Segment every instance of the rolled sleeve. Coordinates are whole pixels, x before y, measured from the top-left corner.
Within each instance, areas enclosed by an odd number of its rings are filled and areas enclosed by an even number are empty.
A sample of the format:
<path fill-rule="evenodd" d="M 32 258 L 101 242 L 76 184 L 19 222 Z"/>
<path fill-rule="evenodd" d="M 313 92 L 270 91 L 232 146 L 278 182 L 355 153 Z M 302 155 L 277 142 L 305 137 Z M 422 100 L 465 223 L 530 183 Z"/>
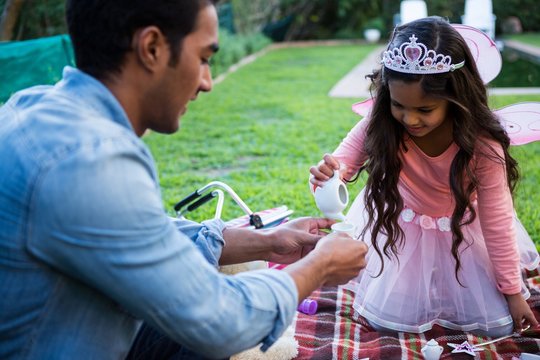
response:
<path fill-rule="evenodd" d="M 198 351 L 205 345 L 212 344 L 216 347 L 211 354 L 223 357 L 228 356 L 262 343 L 261 350 L 266 351 L 281 335 L 292 321 L 296 308 L 298 294 L 293 280 L 287 273 L 277 270 L 268 269 L 241 273 L 233 276 L 221 275 L 218 280 L 207 284 L 213 286 L 214 297 L 201 292 L 196 299 L 198 306 L 205 311 L 186 320 L 193 325 L 186 328 L 182 343 L 189 347 Z M 164 308 L 160 310 L 159 319 L 168 319 L 174 316 L 175 308 Z M 173 331 L 164 324 L 160 327 L 168 333 Z"/>
<path fill-rule="evenodd" d="M 296 305 L 298 301 L 298 295 L 295 284 L 291 277 L 283 272 L 279 275 L 272 279 L 268 279 L 268 284 L 276 283 L 276 286 L 272 287 L 278 291 L 273 291 L 273 296 L 278 296 L 282 301 L 280 305 L 276 298 L 276 302 L 279 304 L 278 317 L 274 323 L 274 327 L 266 338 L 263 339 L 261 350 L 265 351 L 278 340 L 285 330 L 291 323 L 295 314 L 296 309 Z M 273 272 L 278 270 L 269 270 Z"/>
<path fill-rule="evenodd" d="M 225 227 L 225 223 L 220 219 L 208 220 L 201 223 L 183 219 L 171 218 L 177 230 L 191 239 L 201 252 L 202 254 L 209 263 L 217 267 L 219 262 L 224 245 L 223 230 Z"/>
<path fill-rule="evenodd" d="M 277 314 L 277 318 L 274 322 L 274 326 L 267 337 L 263 339 L 261 350 L 266 351 L 271 345 L 275 343 L 292 321 L 294 316 L 298 299 L 298 295 L 294 281 L 287 273 L 276 270 L 269 270 L 264 272 L 259 272 L 256 276 L 265 275 L 259 281 L 264 281 L 272 293 L 268 295 L 275 297 L 274 301 L 278 303 L 279 309 Z M 262 305 L 268 306 L 263 301 Z"/>

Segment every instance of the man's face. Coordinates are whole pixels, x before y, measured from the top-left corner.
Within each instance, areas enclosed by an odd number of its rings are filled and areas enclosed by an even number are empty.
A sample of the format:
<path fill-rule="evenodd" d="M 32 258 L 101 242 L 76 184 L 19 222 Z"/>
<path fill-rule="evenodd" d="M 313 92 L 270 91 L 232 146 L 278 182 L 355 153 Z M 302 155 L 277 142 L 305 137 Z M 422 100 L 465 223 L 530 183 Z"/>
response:
<path fill-rule="evenodd" d="M 172 133 L 178 130 L 179 119 L 187 110 L 187 105 L 191 100 L 195 100 L 200 91 L 209 92 L 212 88 L 212 81 L 209 63 L 210 58 L 218 50 L 218 25 L 217 14 L 214 6 L 208 5 L 199 11 L 194 31 L 185 37 L 182 44 L 179 60 L 175 65 L 170 65 L 163 74 L 157 90 L 153 119 L 148 127 L 156 131 L 166 133 Z"/>

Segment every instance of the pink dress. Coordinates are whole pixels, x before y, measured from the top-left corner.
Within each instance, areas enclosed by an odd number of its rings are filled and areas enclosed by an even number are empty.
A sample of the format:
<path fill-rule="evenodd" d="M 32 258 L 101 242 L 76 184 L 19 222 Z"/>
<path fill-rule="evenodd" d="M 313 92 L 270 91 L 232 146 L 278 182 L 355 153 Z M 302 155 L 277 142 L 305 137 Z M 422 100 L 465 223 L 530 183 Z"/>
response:
<path fill-rule="evenodd" d="M 526 299 L 530 295 L 524 285 L 521 275 L 521 268 L 534 269 L 540 264 L 540 258 L 534 244 L 516 216 L 507 183 L 504 165 L 483 153 L 491 151 L 484 145 L 479 147 L 473 161 L 479 183 L 474 202 L 477 210 L 476 221 L 462 227 L 465 243 L 460 248 L 461 268 L 459 278 L 464 287 L 457 282 L 455 275 L 455 262 L 451 253 L 452 235 L 450 221 L 454 205 L 449 183 L 449 168 L 458 148 L 454 143 L 441 155 L 434 157 L 427 156 L 411 139 L 405 139 L 407 150 L 400 153 L 403 166 L 398 185 L 405 207 L 399 218 L 399 224 L 405 233 L 405 241 L 399 249 L 399 259 L 384 257 L 384 271 L 377 278 L 381 265 L 380 259 L 371 246 L 367 256 L 367 268 L 359 275 L 354 304 L 355 310 L 373 324 L 384 328 L 415 333 L 427 331 L 435 324 L 464 331 L 477 330 L 491 332 L 505 327 L 511 329 L 512 320 L 503 294 L 514 294 L 521 291 Z M 354 176 L 367 157 L 363 149 L 367 121 L 363 120 L 352 129 L 333 154 L 345 168 L 345 179 Z M 347 215 L 348 221 L 356 225 L 359 234 L 367 220 L 362 191 L 352 204 Z M 498 154 L 503 154 L 500 145 L 490 142 Z M 381 249 L 387 237 L 379 234 L 378 239 Z M 364 240 L 370 245 L 372 235 L 368 233 Z"/>

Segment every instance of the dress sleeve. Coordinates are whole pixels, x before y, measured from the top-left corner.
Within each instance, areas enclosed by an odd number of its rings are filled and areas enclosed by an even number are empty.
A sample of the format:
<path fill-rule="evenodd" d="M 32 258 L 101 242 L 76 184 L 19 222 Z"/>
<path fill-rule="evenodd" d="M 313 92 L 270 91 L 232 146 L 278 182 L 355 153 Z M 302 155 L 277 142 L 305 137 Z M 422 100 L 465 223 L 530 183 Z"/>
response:
<path fill-rule="evenodd" d="M 519 265 L 519 255 L 515 232 L 513 203 L 511 193 L 507 182 L 503 151 L 500 145 L 493 142 L 478 145 L 478 150 L 475 156 L 476 160 L 476 172 L 479 183 L 477 191 L 478 209 L 478 214 L 487 249 L 494 269 L 499 290 L 505 294 L 515 294 L 521 291 L 521 275 Z"/>
<path fill-rule="evenodd" d="M 367 159 L 367 155 L 364 149 L 364 143 L 367 127 L 369 123 L 369 118 L 365 118 L 357 123 L 349 132 L 336 149 L 333 154 L 340 162 L 344 168 L 342 171 L 343 177 L 347 180 L 349 180 L 356 175 L 356 174 Z"/>
<path fill-rule="evenodd" d="M 85 284 L 118 303 L 124 309 L 147 322 L 176 341 L 209 357 L 226 357 L 262 342 L 264 347 L 270 346 L 290 324 L 295 313 L 298 294 L 294 281 L 286 272 L 274 270 L 253 271 L 231 276 L 219 273 L 214 266 L 223 244 L 220 224 L 216 222 L 204 224 L 185 222 L 175 224 L 166 214 L 161 201 L 159 187 L 153 174 L 153 164 L 127 142 L 108 141 L 101 144 L 92 144 L 88 150 L 68 154 L 55 162 L 38 180 L 32 201 L 29 221 L 32 225 L 28 238 L 27 247 L 32 254 L 49 266 Z"/>

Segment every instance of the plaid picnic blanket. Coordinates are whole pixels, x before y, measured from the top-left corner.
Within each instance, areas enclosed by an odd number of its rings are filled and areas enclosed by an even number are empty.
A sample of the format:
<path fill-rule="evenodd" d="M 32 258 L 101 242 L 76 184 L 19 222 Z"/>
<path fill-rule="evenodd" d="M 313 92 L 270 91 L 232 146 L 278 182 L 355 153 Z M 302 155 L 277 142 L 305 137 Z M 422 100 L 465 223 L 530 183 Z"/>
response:
<path fill-rule="evenodd" d="M 430 339 L 434 339 L 445 349 L 440 359 L 473 359 L 471 355 L 464 353 L 450 353 L 453 349 L 446 344 L 451 343 L 460 344 L 467 340 L 471 345 L 478 344 L 491 340 L 490 338 L 474 336 L 469 334 L 436 326 L 431 330 L 422 334 L 400 333 L 379 333 L 370 328 L 364 319 L 358 317 L 353 310 L 354 293 L 351 286 L 339 287 L 324 287 L 313 293 L 309 298 L 318 301 L 318 309 L 316 315 L 306 315 L 299 312 L 296 323 L 295 337 L 299 344 L 297 359 L 319 359 L 323 360 L 334 359 L 400 359 L 404 360 L 423 359 L 421 349 Z M 505 359 L 519 358 L 521 353 L 540 354 L 540 330 L 528 330 L 520 336 L 512 337 L 483 347 L 483 351 L 476 352 L 474 359 Z M 540 271 L 536 271 L 524 273 L 532 296 L 528 301 L 536 317 L 540 321 Z"/>

